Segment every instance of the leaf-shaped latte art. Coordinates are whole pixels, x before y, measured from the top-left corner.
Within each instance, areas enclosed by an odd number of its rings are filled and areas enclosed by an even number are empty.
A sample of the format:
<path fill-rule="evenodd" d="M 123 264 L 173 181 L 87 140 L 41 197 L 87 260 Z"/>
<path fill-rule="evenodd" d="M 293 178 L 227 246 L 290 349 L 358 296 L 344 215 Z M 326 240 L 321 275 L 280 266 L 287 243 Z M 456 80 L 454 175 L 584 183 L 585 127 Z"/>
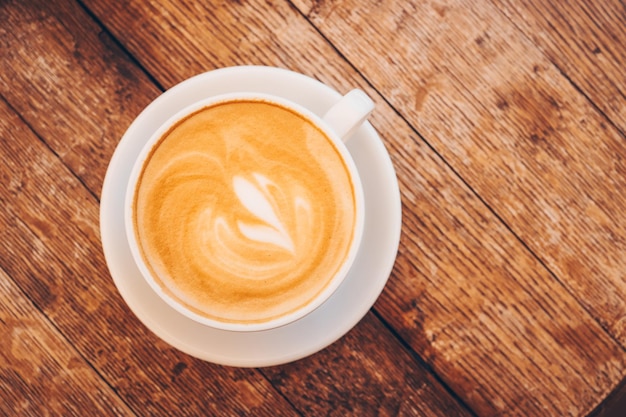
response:
<path fill-rule="evenodd" d="M 233 177 L 233 186 L 235 193 L 240 201 L 247 210 L 265 223 L 265 225 L 249 224 L 240 221 L 236 222 L 240 232 L 249 239 L 256 241 L 273 244 L 281 247 L 292 253 L 296 250 L 293 241 L 282 222 L 278 218 L 270 200 L 271 199 L 267 187 L 273 183 L 261 174 L 255 173 L 253 176 L 255 181 L 254 182 L 240 176 Z"/>

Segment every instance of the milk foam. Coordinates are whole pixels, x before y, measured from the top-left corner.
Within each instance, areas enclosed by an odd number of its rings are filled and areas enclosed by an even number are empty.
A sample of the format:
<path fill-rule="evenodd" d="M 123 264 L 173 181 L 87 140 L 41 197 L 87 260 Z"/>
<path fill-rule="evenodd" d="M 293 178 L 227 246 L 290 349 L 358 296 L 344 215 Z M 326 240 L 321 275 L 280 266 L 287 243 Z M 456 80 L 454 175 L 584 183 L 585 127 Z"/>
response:
<path fill-rule="evenodd" d="M 225 322 L 262 322 L 287 314 L 307 304 L 324 290 L 347 256 L 353 236 L 356 207 L 352 181 L 340 154 L 324 133 L 302 116 L 275 104 L 260 102 L 231 102 L 204 109 L 182 121 L 166 133 L 145 164 L 135 198 L 136 234 L 147 264 L 165 291 L 201 315 Z"/>
<path fill-rule="evenodd" d="M 253 173 L 254 181 L 250 181 L 240 176 L 235 176 L 233 180 L 233 188 L 240 202 L 264 224 L 248 224 L 241 221 L 237 221 L 238 228 L 243 235 L 252 240 L 277 245 L 286 249 L 290 252 L 294 253 L 294 243 L 290 235 L 285 226 L 277 216 L 271 200 L 271 195 L 267 187 L 277 185 L 264 176 L 258 173 Z M 299 201 L 304 201 L 300 195 L 294 198 L 294 205 Z M 305 206 L 310 207 L 305 201 Z"/>

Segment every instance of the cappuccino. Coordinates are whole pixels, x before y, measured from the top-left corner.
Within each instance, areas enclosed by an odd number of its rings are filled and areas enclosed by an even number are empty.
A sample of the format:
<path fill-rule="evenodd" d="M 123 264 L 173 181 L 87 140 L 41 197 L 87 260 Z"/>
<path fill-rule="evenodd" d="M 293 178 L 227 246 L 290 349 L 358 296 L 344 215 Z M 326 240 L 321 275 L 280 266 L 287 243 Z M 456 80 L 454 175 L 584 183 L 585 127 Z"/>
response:
<path fill-rule="evenodd" d="M 262 99 L 233 99 L 210 104 L 183 117 L 172 124 L 151 148 L 142 166 L 133 192 L 132 215 L 134 234 L 140 254 L 152 277 L 166 295 L 197 315 L 222 323 L 253 324 L 269 322 L 291 314 L 313 302 L 330 284 L 344 266 L 353 249 L 358 217 L 357 185 L 342 153 L 324 130 L 306 116 L 282 104 Z"/>

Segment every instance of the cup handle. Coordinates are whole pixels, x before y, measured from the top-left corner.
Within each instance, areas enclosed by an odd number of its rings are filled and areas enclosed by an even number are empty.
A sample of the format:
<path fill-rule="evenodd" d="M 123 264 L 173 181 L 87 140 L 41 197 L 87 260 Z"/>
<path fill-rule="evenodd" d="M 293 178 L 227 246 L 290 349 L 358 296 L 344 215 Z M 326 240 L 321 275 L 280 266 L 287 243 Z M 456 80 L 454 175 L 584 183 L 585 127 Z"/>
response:
<path fill-rule="evenodd" d="M 374 103 L 366 93 L 359 89 L 353 89 L 345 95 L 334 105 L 326 112 L 322 119 L 339 135 L 344 142 L 347 142 L 351 136 L 365 121 L 374 109 Z"/>

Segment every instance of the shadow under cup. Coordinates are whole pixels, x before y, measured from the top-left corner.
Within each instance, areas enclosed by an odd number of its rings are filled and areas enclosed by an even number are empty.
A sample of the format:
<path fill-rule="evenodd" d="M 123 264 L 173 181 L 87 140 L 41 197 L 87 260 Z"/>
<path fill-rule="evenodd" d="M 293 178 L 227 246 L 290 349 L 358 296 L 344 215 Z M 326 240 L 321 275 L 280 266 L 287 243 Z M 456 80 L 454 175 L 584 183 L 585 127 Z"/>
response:
<path fill-rule="evenodd" d="M 152 288 L 167 304 L 190 319 L 215 328 L 233 331 L 260 331 L 286 325 L 310 313 L 331 296 L 346 276 L 356 256 L 363 232 L 364 204 L 362 187 L 356 166 L 341 139 L 326 122 L 306 109 L 283 99 L 267 95 L 238 93 L 209 98 L 186 108 L 162 125 L 148 141 L 136 161 L 130 176 L 125 202 L 125 226 L 132 254 L 143 276 Z"/>

